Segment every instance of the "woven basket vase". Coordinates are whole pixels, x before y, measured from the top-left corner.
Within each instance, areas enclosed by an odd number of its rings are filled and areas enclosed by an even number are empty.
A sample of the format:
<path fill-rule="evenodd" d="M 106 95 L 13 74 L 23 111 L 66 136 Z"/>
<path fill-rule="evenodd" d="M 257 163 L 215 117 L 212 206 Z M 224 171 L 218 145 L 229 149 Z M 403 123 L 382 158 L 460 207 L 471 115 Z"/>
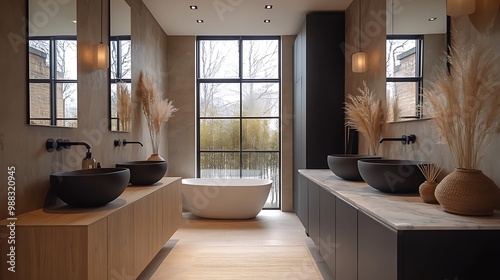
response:
<path fill-rule="evenodd" d="M 436 199 L 440 203 L 443 210 L 450 213 L 465 215 L 473 215 L 477 216 L 492 215 L 495 208 L 500 203 L 500 190 L 492 180 L 483 174 L 481 170 L 456 168 L 453 172 L 446 176 L 437 186 L 435 192 Z"/>
<path fill-rule="evenodd" d="M 437 186 L 437 183 L 433 181 L 424 181 L 419 187 L 419 193 L 422 199 L 425 203 L 436 204 L 438 204 L 438 201 L 436 199 L 435 194 L 435 190 Z"/>

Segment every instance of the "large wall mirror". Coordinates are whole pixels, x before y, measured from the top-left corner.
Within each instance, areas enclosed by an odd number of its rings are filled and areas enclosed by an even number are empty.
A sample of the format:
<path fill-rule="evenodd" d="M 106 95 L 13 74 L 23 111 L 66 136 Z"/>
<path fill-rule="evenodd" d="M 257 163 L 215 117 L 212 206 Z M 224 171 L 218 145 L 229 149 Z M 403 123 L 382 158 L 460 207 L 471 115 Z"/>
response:
<path fill-rule="evenodd" d="M 71 127 L 77 127 L 77 25 L 76 0 L 52 1 L 50 5 L 43 1 L 35 0 L 27 0 L 28 12 L 28 41 L 27 55 L 28 79 L 27 83 L 28 93 L 28 125 L 41 125 Z"/>
<path fill-rule="evenodd" d="M 111 0 L 110 3 L 110 108 L 110 122 L 112 131 L 130 132 L 132 130 L 131 95 L 131 17 L 130 8 L 124 0 Z"/>
<path fill-rule="evenodd" d="M 447 49 L 447 31 L 446 0 L 387 0 L 387 32 L 386 55 L 386 103 L 388 115 L 386 119 L 390 122 L 428 118 L 429 114 L 427 103 L 422 96 L 423 89 L 430 86 L 437 72 L 437 66 L 446 67 L 445 57 Z"/>

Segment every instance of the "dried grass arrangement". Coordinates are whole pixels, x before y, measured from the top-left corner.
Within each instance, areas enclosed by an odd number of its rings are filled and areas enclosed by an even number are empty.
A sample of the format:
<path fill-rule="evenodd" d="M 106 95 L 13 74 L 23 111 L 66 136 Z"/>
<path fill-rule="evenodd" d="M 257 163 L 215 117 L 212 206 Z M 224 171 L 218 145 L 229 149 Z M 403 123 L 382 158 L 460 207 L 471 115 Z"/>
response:
<path fill-rule="evenodd" d="M 396 95 L 396 96 L 387 100 L 387 111 L 386 116 L 387 121 L 391 121 L 390 120 L 394 121 L 398 121 L 399 118 L 401 114 L 401 109 L 399 105 L 399 96 Z"/>
<path fill-rule="evenodd" d="M 444 167 L 440 165 L 435 165 L 431 163 L 423 163 L 417 165 L 419 169 L 422 173 L 426 180 L 426 181 L 431 182 L 435 182 L 438 176 Z"/>
<path fill-rule="evenodd" d="M 457 168 L 477 169 L 487 146 L 500 123 L 500 80 L 498 76 L 500 72 L 498 68 L 499 63 L 498 54 L 485 37 L 481 36 L 471 46 L 466 44 L 466 36 L 455 36 L 456 40 L 451 49 L 451 54 L 448 58 L 451 65 L 450 75 L 444 67 L 439 70 L 439 74 L 429 90 L 424 91 L 424 96 L 429 102 L 433 116 L 441 133 L 448 145 Z"/>
<path fill-rule="evenodd" d="M 426 203 L 437 204 L 438 201 L 435 195 L 435 191 L 438 185 L 436 182 L 437 177 L 442 170 L 443 166 L 435 165 L 431 163 L 425 163 L 417 165 L 420 170 L 425 178 L 427 180 L 419 186 L 419 193 L 422 199 Z"/>
<path fill-rule="evenodd" d="M 430 90 L 424 92 L 432 110 L 437 126 L 448 145 L 456 166 L 455 170 L 442 179 L 436 188 L 434 194 L 444 211 L 462 215 L 492 215 L 500 200 L 500 191 L 493 180 L 489 178 L 479 169 L 480 161 L 500 122 L 500 99 L 499 58 L 496 52 L 484 36 L 479 35 L 470 44 L 466 44 L 466 36 L 456 36 L 448 59 L 451 65 L 451 70 L 449 74 L 442 68 Z"/>
<path fill-rule="evenodd" d="M 158 154 L 160 136 L 162 127 L 164 123 L 168 122 L 168 121 L 178 109 L 173 106 L 172 102 L 167 99 L 161 100 L 160 97 L 160 93 L 149 78 L 141 71 L 137 88 L 136 93 L 141 100 L 143 112 L 146 118 L 152 143 L 153 150 L 153 154 Z"/>
<path fill-rule="evenodd" d="M 117 114 L 119 121 L 121 131 L 131 131 L 131 95 L 129 90 L 127 86 L 122 84 L 117 84 Z"/>
<path fill-rule="evenodd" d="M 382 127 L 384 122 L 384 112 L 381 101 L 373 93 L 368 87 L 365 81 L 363 81 L 363 88 L 358 88 L 358 91 L 362 94 L 355 96 L 350 94 L 346 97 L 351 101 L 350 103 L 346 102 L 345 108 L 346 116 L 346 121 L 345 125 L 353 127 L 363 134 L 365 138 L 367 138 L 369 142 L 369 153 L 375 155 L 377 154 L 382 131 Z"/>

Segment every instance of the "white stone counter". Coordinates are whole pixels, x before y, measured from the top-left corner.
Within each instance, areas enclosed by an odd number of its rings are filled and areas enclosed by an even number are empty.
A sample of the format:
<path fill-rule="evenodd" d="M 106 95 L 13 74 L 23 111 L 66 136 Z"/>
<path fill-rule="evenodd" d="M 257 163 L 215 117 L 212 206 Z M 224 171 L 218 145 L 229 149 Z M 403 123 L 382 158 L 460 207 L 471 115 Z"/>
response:
<path fill-rule="evenodd" d="M 328 169 L 319 169 L 315 170 L 299 170 L 299 173 L 332 193 L 336 196 L 368 215 L 396 230 L 500 230 L 500 212 L 496 211 L 493 216 L 479 217 L 455 215 L 445 212 L 441 209 L 440 205 L 424 203 L 418 194 L 390 194 L 381 192 L 371 187 L 364 182 L 354 182 L 346 181 L 336 176 Z"/>

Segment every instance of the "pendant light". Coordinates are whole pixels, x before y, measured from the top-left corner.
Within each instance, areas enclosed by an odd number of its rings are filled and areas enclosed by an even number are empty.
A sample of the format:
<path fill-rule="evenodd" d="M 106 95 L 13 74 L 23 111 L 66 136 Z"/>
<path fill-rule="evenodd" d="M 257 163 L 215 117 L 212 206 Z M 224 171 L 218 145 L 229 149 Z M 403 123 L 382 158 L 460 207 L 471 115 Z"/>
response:
<path fill-rule="evenodd" d="M 102 29 L 103 27 L 102 23 L 103 23 L 102 2 L 102 0 L 100 2 L 100 42 L 96 47 L 96 65 L 98 69 L 107 69 L 109 65 L 109 58 L 108 60 L 109 54 L 109 50 L 108 46 L 103 43 Z"/>
<path fill-rule="evenodd" d="M 447 0 L 447 14 L 454 17 L 459 16 L 468 15 L 474 13 L 476 8 L 475 5 L 475 0 Z"/>
<path fill-rule="evenodd" d="M 366 53 L 362 52 L 361 49 L 361 34 L 362 30 L 361 21 L 361 0 L 359 0 L 359 6 L 358 4 L 359 10 L 359 30 L 358 47 L 359 51 L 353 54 L 352 57 L 352 71 L 355 73 L 361 73 L 366 71 Z"/>

